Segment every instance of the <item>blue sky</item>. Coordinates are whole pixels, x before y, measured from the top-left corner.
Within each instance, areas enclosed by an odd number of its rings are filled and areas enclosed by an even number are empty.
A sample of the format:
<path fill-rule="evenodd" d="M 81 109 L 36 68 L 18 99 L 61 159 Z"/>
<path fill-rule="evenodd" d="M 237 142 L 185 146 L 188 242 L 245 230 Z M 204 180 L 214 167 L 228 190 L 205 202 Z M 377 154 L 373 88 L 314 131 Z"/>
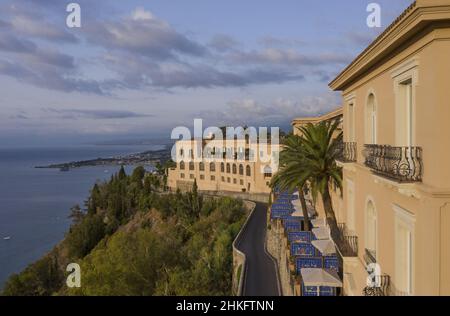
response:
<path fill-rule="evenodd" d="M 94 142 L 104 140 L 163 137 L 169 137 L 171 129 L 180 125 L 191 126 L 194 118 L 203 118 L 206 125 L 229 125 L 278 126 L 287 129 L 293 117 L 321 114 L 338 106 L 340 102 L 339 94 L 329 91 L 328 82 L 341 70 L 410 4 L 411 0 L 377 1 L 382 7 L 382 28 L 372 29 L 366 26 L 366 6 L 373 1 L 357 0 L 308 1 L 304 0 L 231 0 L 223 1 L 201 0 L 143 0 L 122 1 L 116 0 L 78 1 L 82 10 L 82 28 L 67 29 L 65 7 L 71 1 L 55 0 L 1 0 L 0 8 L 0 146 L 21 145 L 45 145 Z"/>

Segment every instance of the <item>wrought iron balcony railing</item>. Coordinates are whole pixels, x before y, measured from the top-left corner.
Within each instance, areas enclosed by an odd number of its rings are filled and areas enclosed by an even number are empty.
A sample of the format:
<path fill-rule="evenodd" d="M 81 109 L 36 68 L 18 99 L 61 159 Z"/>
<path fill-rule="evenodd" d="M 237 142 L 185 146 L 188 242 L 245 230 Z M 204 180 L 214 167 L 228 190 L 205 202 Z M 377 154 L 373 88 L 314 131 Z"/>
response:
<path fill-rule="evenodd" d="M 400 182 L 421 182 L 422 180 L 423 171 L 422 148 L 420 147 L 396 147 L 385 145 L 365 145 L 365 148 L 363 152 L 365 159 L 365 165 L 373 170 L 373 172 L 378 174 Z"/>
<path fill-rule="evenodd" d="M 390 285 L 391 287 L 390 276 L 385 274 L 380 276 L 375 276 L 374 285 L 372 286 L 368 286 L 363 289 L 363 295 L 366 296 L 391 296 Z"/>
<path fill-rule="evenodd" d="M 339 236 L 333 236 L 333 239 L 340 251 L 343 257 L 357 257 L 358 255 L 358 237 L 349 233 L 347 228 L 345 224 L 341 223 L 339 225 L 338 223 L 339 229 Z"/>
<path fill-rule="evenodd" d="M 357 158 L 357 144 L 354 142 L 340 142 L 338 147 L 337 150 L 338 151 L 337 156 L 337 160 L 341 162 L 347 163 L 352 162 L 356 162 Z"/>

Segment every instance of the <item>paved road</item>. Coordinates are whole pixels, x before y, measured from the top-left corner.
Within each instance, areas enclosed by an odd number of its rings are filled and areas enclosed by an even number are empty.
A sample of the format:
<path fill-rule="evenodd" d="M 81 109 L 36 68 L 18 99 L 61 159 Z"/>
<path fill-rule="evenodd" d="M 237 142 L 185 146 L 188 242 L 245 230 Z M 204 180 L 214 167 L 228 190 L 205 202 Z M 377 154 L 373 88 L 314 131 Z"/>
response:
<path fill-rule="evenodd" d="M 257 203 L 256 208 L 245 229 L 242 233 L 238 246 L 238 249 L 246 254 L 247 272 L 244 282 L 243 296 L 280 296 L 275 263 L 265 250 L 265 241 L 267 221 L 266 215 L 267 205 L 262 203 Z"/>

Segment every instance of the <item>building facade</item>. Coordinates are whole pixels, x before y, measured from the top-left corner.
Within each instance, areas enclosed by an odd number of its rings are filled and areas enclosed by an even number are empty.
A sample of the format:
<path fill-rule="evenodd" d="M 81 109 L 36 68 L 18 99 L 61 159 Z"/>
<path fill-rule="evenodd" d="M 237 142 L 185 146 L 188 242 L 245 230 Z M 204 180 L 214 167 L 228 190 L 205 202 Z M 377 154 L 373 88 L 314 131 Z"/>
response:
<path fill-rule="evenodd" d="M 168 178 L 168 187 L 172 190 L 179 189 L 183 191 L 190 190 L 195 180 L 200 191 L 221 192 L 230 192 L 254 194 L 267 194 L 271 192 L 270 183 L 272 175 L 277 167 L 278 147 L 268 142 L 251 144 L 248 139 L 227 141 L 210 139 L 206 140 L 198 140 L 178 141 L 175 145 L 177 168 L 169 169 Z"/>
<path fill-rule="evenodd" d="M 338 219 L 342 226 L 342 234 L 353 243 L 356 252 L 344 256 L 344 290 L 347 295 L 374 295 L 378 294 L 393 295 L 450 295 L 450 163 L 450 125 L 448 121 L 450 117 L 450 0 L 417 0 L 329 85 L 334 91 L 342 91 L 344 141 L 342 165 L 343 169 L 343 193 L 335 194 L 333 198 Z"/>

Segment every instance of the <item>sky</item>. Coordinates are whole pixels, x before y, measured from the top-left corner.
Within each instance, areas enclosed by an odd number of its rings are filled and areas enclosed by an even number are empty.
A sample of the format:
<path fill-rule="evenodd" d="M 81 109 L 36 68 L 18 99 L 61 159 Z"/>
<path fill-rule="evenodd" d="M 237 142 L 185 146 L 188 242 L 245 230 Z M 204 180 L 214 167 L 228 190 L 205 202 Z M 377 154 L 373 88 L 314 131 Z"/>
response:
<path fill-rule="evenodd" d="M 81 10 L 81 28 L 68 28 L 66 6 L 73 1 L 57 0 L 0 0 L 0 146 L 41 146 L 76 144 L 132 139 L 170 138 L 171 130 L 178 126 L 192 126 L 195 118 L 202 118 L 205 126 L 276 126 L 288 131 L 294 117 L 319 115 L 338 107 L 341 101 L 339 93 L 331 91 L 327 84 L 347 65 L 413 1 L 409 0 L 377 0 L 381 7 L 381 28 L 368 28 L 366 6 L 373 1 L 359 0 L 229 0 L 225 1 L 211 0 L 78 0 Z"/>

